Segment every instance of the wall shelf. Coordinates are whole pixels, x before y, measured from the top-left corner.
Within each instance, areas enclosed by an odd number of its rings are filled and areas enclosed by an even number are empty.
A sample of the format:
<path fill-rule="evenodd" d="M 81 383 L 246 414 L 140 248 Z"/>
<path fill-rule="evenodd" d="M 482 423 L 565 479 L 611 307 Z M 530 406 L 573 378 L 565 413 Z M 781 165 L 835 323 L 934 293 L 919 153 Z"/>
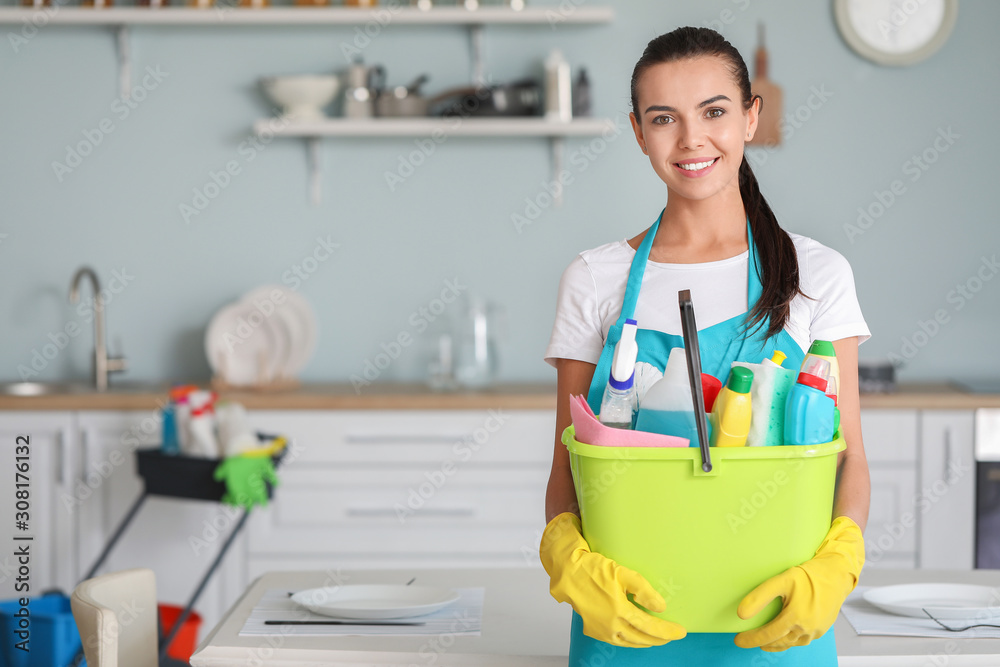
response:
<path fill-rule="evenodd" d="M 606 118 L 579 118 L 568 121 L 551 121 L 536 117 L 521 118 L 467 118 L 339 119 L 335 118 L 319 121 L 297 122 L 274 118 L 257 120 L 253 128 L 255 134 L 262 137 L 267 136 L 306 139 L 309 156 L 310 200 L 315 205 L 321 201 L 322 168 L 319 151 L 319 141 L 323 138 L 432 137 L 441 142 L 448 137 L 541 137 L 550 139 L 553 181 L 557 181 L 562 168 L 565 136 L 598 136 L 605 132 L 617 132 L 614 121 Z M 556 205 L 562 204 L 561 190 L 554 195 Z"/>
<path fill-rule="evenodd" d="M 391 25 L 464 25 L 509 24 L 518 25 L 595 24 L 612 22 L 615 11 L 610 7 L 572 7 L 562 11 L 558 5 L 533 7 L 517 10 L 490 7 L 470 10 L 460 7 L 437 7 L 426 11 L 408 7 L 366 9 L 338 7 L 319 8 L 311 7 L 270 7 L 255 9 L 221 4 L 207 9 L 186 8 L 112 7 L 103 9 L 57 6 L 36 8 L 24 7 L 0 7 L 0 24 L 21 24 L 38 15 L 46 16 L 46 24 L 77 25 L 164 25 L 187 26 L 288 25 L 363 25 L 373 21 L 384 27 Z"/>

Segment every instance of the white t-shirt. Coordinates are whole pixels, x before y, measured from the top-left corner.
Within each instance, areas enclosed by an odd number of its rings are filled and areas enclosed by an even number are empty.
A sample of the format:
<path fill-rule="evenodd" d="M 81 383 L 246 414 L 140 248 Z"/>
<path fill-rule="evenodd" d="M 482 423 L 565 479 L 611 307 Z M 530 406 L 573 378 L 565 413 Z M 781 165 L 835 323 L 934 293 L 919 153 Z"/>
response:
<path fill-rule="evenodd" d="M 597 364 L 609 330 L 619 317 L 628 276 L 635 251 L 624 239 L 580 253 L 563 273 L 559 288 L 555 321 L 544 360 L 552 366 L 559 357 Z M 690 288 L 697 326 L 701 330 L 746 312 L 749 251 L 739 255 L 719 261 L 691 264 L 677 264 L 648 261 L 634 316 L 640 329 L 651 329 L 680 336 L 681 330 L 677 291 Z M 853 273 L 847 260 L 838 252 L 804 236 L 789 233 L 797 253 L 801 291 L 815 300 L 796 295 L 790 305 L 790 317 L 784 328 L 805 352 L 814 340 L 833 340 L 857 335 L 860 344 L 871 336 L 857 300 Z"/>

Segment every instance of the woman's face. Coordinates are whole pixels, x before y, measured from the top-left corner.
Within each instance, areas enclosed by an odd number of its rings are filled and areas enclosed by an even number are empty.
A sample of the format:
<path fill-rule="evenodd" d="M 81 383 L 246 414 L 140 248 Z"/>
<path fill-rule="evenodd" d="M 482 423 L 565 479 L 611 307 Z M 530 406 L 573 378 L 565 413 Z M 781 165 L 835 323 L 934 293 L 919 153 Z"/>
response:
<path fill-rule="evenodd" d="M 669 195 L 698 200 L 709 198 L 730 187 L 738 188 L 738 172 L 743 156 L 744 145 L 756 129 L 757 121 L 756 104 L 748 112 L 743 109 L 740 91 L 723 58 L 708 56 L 663 63 L 650 67 L 640 76 L 637 86 L 638 110 L 630 116 L 637 140 L 644 153 L 648 155 L 653 168 L 668 187 Z"/>

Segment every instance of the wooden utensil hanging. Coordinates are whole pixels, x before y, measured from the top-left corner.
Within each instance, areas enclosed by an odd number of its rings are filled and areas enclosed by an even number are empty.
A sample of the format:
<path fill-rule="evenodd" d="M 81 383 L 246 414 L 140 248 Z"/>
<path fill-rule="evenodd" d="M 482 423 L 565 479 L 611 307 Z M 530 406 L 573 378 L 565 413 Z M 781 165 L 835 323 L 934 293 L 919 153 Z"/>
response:
<path fill-rule="evenodd" d="M 782 91 L 775 83 L 768 79 L 768 57 L 765 45 L 765 32 L 763 22 L 758 25 L 759 44 L 756 53 L 754 78 L 751 84 L 752 94 L 762 96 L 763 102 L 756 132 L 752 140 L 747 144 L 758 146 L 776 146 L 781 144 Z"/>

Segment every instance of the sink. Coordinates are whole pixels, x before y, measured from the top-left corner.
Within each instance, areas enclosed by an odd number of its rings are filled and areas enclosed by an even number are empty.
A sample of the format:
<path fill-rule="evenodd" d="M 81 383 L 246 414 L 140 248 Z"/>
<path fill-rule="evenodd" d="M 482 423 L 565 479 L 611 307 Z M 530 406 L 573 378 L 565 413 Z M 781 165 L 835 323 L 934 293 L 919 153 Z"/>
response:
<path fill-rule="evenodd" d="M 94 391 L 93 387 L 89 385 L 78 383 L 40 382 L 10 382 L 8 383 L 0 383 L 0 395 L 15 396 L 35 396 L 84 393 Z"/>

